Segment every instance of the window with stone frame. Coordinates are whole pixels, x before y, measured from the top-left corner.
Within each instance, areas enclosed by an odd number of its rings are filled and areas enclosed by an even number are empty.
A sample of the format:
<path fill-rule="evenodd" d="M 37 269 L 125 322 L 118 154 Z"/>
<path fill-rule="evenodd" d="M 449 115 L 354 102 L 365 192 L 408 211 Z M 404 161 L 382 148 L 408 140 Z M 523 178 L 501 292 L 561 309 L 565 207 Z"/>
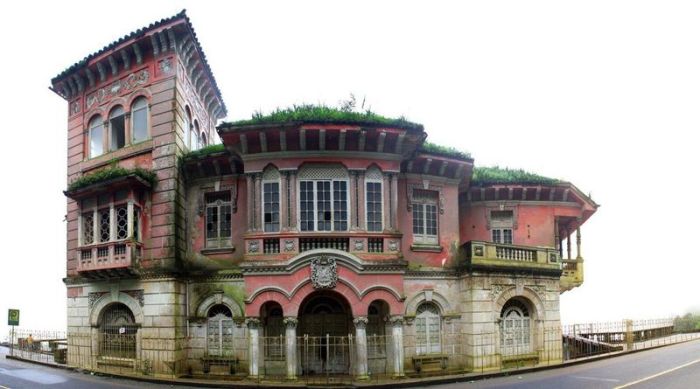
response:
<path fill-rule="evenodd" d="M 329 166 L 305 167 L 299 171 L 299 218 L 301 231 L 347 231 L 349 218 L 348 203 L 348 186 L 349 178 L 345 168 L 334 165 Z"/>
<path fill-rule="evenodd" d="M 366 230 L 372 232 L 380 232 L 383 230 L 383 226 L 382 177 L 381 172 L 375 167 L 367 170 L 365 177 L 366 189 L 365 195 L 366 217 Z"/>
<path fill-rule="evenodd" d="M 228 189 L 227 191 L 214 192 L 205 194 L 206 212 L 206 248 L 218 248 L 231 247 L 231 222 L 232 212 L 231 193 Z"/>
<path fill-rule="evenodd" d="M 513 211 L 490 211 L 490 223 L 492 239 L 493 243 L 506 244 L 513 244 L 513 227 L 514 223 L 513 218 Z"/>
<path fill-rule="evenodd" d="M 114 193 L 103 194 L 96 197 L 84 199 L 81 203 L 79 245 L 83 246 L 132 239 L 139 242 L 141 238 L 140 226 L 141 208 L 128 190 L 121 190 Z"/>
<path fill-rule="evenodd" d="M 149 111 L 148 102 L 145 97 L 140 97 L 135 100 L 131 106 L 131 142 L 136 143 L 144 141 L 149 138 Z"/>
<path fill-rule="evenodd" d="M 413 189 L 412 215 L 413 223 L 413 240 L 415 244 L 438 245 L 438 193 L 435 191 L 419 189 Z"/>

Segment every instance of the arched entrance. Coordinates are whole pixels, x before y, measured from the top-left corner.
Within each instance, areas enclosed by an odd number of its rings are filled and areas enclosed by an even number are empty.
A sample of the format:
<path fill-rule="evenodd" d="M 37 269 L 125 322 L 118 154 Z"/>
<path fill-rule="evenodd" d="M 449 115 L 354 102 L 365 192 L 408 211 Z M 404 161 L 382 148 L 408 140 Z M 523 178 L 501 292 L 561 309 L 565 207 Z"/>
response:
<path fill-rule="evenodd" d="M 506 357 L 527 354 L 532 352 L 531 309 L 527 300 L 516 298 L 512 298 L 506 302 L 501 311 L 500 318 L 500 332 L 501 354 Z"/>
<path fill-rule="evenodd" d="M 330 291 L 319 291 L 311 294 L 303 300 L 299 310 L 297 333 L 299 337 L 298 344 L 300 348 L 302 373 L 307 375 L 331 373 L 336 374 L 348 374 L 351 370 L 353 361 L 350 354 L 351 350 L 352 334 L 354 330 L 350 305 L 341 294 Z"/>

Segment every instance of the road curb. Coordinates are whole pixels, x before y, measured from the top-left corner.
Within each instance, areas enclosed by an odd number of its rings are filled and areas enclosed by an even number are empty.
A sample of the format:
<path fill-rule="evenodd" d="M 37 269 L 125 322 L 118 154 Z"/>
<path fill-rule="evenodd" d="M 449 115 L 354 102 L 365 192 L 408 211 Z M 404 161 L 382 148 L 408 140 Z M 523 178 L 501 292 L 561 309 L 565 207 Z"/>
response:
<path fill-rule="evenodd" d="M 493 378 L 511 376 L 548 370 L 553 370 L 637 353 L 690 342 L 700 339 L 692 339 L 671 344 L 659 345 L 642 349 L 623 351 L 569 361 L 554 365 L 549 365 L 482 373 L 471 373 L 418 379 L 414 378 L 380 383 L 357 383 L 337 385 L 341 387 L 370 388 L 383 389 L 420 387 L 443 384 L 485 380 Z M 161 384 L 183 386 L 193 386 L 211 388 L 278 388 L 282 387 L 293 388 L 316 388 L 321 387 L 328 388 L 333 386 L 327 385 L 312 385 L 302 382 L 288 382 L 264 383 L 225 381 L 217 381 L 190 379 L 166 378 L 123 375 L 111 373 L 98 372 L 62 365 L 58 365 L 45 362 L 25 359 L 5 354 L 6 359 L 36 364 L 43 366 L 99 376 L 132 380 L 136 381 Z"/>

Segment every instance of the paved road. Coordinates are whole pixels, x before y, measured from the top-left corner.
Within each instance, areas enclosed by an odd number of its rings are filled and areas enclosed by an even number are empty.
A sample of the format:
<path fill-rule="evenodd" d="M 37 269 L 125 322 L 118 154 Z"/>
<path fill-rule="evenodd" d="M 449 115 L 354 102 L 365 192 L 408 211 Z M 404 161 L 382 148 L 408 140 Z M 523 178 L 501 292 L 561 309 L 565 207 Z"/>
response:
<path fill-rule="evenodd" d="M 700 340 L 637 353 L 579 365 L 527 374 L 515 375 L 474 382 L 439 385 L 441 389 L 465 388 L 469 389 L 494 388 L 508 388 L 557 389 L 561 388 L 582 389 L 596 388 L 667 389 L 700 389 Z"/>
<path fill-rule="evenodd" d="M 603 388 L 619 388 L 648 389 L 654 388 L 687 389 L 700 388 L 700 340 L 615 358 L 573 366 L 534 373 L 509 376 L 480 381 L 458 383 L 435 386 L 442 389 L 463 388 L 518 388 L 549 389 L 570 388 L 574 389 Z M 57 388 L 110 388 L 132 388 L 136 389 L 151 388 L 170 388 L 174 386 L 144 383 L 130 380 L 107 378 L 4 359 L 4 355 L 0 355 L 0 389 L 37 388 L 46 387 Z"/>

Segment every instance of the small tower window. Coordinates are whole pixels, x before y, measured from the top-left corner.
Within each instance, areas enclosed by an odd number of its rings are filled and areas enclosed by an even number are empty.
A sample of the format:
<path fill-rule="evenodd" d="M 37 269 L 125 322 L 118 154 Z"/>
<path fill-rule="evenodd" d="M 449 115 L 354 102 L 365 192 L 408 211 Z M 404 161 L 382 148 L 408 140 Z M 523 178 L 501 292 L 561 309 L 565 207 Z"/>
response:
<path fill-rule="evenodd" d="M 111 111 L 109 118 L 109 124 L 111 137 L 110 140 L 110 150 L 113 151 L 121 148 L 125 146 L 126 139 L 125 132 L 125 124 L 124 111 L 122 107 L 116 107 Z"/>
<path fill-rule="evenodd" d="M 145 140 L 148 138 L 148 105 L 147 101 L 144 97 L 140 97 L 132 104 L 131 111 L 131 124 L 132 140 L 134 144 Z"/>

